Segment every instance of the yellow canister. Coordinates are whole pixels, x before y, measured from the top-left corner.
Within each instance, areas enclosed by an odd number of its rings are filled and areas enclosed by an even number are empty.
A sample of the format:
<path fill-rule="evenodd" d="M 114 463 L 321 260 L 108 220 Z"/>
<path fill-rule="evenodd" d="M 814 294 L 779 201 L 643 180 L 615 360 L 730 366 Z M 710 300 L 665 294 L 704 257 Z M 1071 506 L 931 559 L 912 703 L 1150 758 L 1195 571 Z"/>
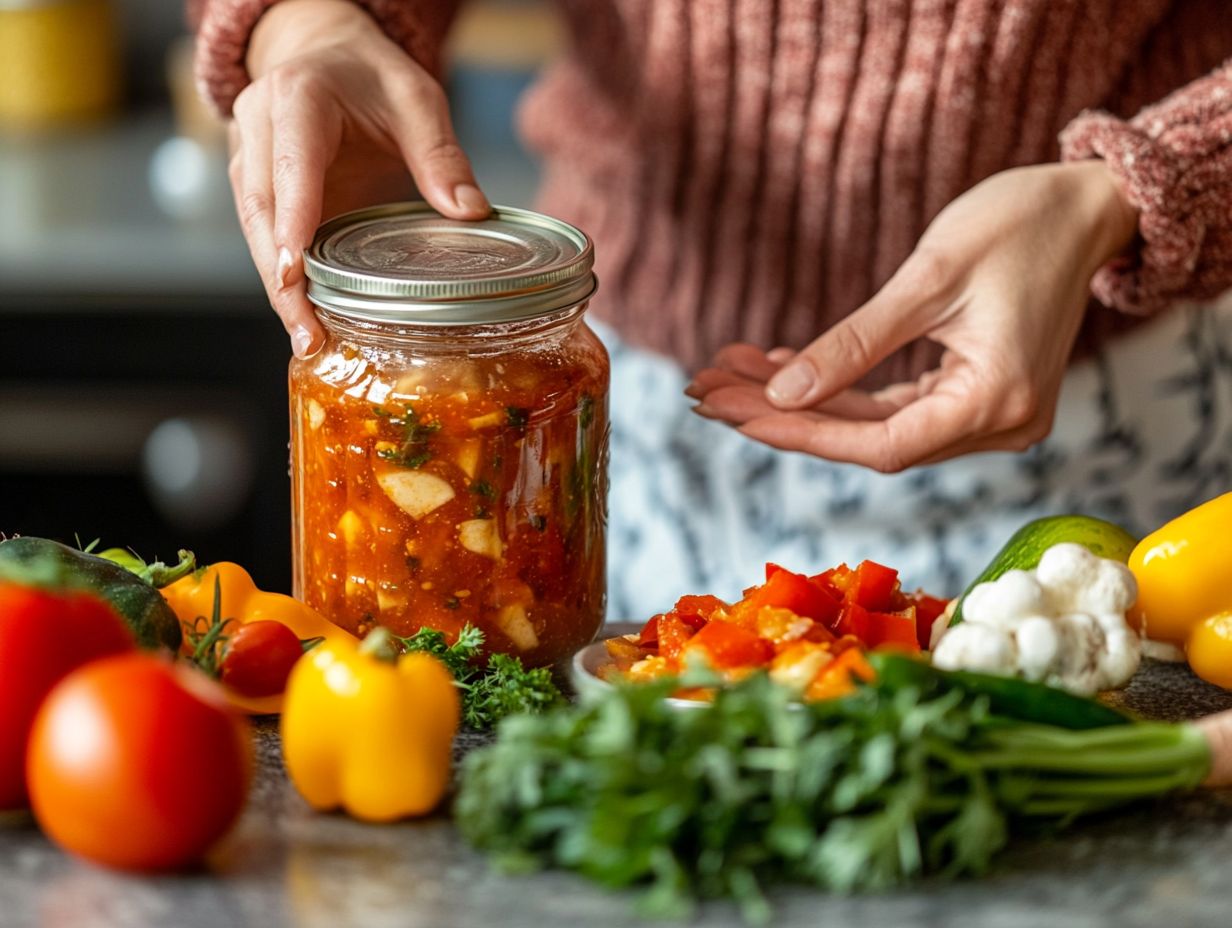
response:
<path fill-rule="evenodd" d="M 35 131 L 89 123 L 113 112 L 120 98 L 120 60 L 118 28 L 113 0 L 0 0 L 0 128 L 21 131 Z"/>

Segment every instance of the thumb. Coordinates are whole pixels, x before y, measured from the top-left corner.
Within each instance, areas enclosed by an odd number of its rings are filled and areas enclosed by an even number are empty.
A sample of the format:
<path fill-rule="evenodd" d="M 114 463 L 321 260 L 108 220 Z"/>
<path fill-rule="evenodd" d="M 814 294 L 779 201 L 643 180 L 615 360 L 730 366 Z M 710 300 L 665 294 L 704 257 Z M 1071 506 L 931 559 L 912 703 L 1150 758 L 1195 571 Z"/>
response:
<path fill-rule="evenodd" d="M 392 118 L 392 133 L 421 194 L 427 202 L 444 215 L 458 219 L 482 219 L 489 215 L 491 208 L 489 201 L 479 188 L 470 163 L 454 133 L 446 96 L 439 83 L 421 69 L 417 69 L 411 83 L 391 92 Z"/>
<path fill-rule="evenodd" d="M 799 409 L 812 407 L 854 384 L 893 352 L 926 333 L 933 327 L 946 290 L 934 280 L 931 286 L 920 286 L 920 273 L 909 260 L 882 289 L 864 305 L 833 326 L 792 358 L 767 384 L 766 395 L 770 403 L 782 409 Z"/>

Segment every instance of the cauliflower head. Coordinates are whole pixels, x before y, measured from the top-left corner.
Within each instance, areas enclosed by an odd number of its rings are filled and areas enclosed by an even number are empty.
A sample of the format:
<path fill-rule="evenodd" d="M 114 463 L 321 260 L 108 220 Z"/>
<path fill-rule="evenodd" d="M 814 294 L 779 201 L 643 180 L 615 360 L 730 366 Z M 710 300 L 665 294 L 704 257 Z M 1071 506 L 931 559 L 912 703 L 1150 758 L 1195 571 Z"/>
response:
<path fill-rule="evenodd" d="M 1081 545 L 1064 543 L 1048 548 L 1035 570 L 1010 570 L 992 582 L 980 584 L 967 595 L 963 607 L 965 622 L 943 632 L 933 651 L 933 664 L 944 669 L 970 669 L 1045 682 L 1084 696 L 1126 685 L 1140 663 L 1142 648 L 1140 635 L 1128 625 L 1125 616 L 1137 597 L 1136 580 L 1124 564 L 1097 556 Z"/>

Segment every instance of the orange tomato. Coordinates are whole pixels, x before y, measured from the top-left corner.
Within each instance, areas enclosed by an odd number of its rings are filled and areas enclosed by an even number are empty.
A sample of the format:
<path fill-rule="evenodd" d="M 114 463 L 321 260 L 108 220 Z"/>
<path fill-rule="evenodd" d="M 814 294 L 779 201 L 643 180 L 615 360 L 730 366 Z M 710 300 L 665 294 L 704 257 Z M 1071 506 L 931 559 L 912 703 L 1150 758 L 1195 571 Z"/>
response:
<path fill-rule="evenodd" d="M 197 671 L 149 654 L 130 654 L 100 660 L 71 673 L 49 695 L 35 719 L 26 760 L 32 810 L 45 833 L 64 849 L 106 866 L 142 871 L 178 868 L 196 860 L 230 828 L 242 810 L 251 776 L 249 732 L 244 718 L 228 707 L 222 688 Z"/>

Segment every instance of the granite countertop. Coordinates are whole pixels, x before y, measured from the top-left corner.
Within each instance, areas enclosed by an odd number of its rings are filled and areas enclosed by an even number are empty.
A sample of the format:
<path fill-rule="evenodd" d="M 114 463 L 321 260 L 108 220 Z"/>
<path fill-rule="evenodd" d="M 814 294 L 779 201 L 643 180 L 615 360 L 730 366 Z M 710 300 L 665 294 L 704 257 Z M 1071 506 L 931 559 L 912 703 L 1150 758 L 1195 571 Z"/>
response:
<path fill-rule="evenodd" d="M 629 894 L 610 894 L 562 872 L 509 878 L 490 872 L 482 857 L 463 845 L 444 812 L 422 821 L 388 826 L 365 826 L 338 815 L 315 815 L 299 799 L 283 775 L 275 723 L 257 723 L 258 776 L 249 806 L 238 828 L 199 873 L 150 878 L 114 874 L 59 854 L 29 822 L 0 829 L 0 925 L 48 928 L 204 928 L 241 926 L 322 928 L 346 925 L 460 928 L 646 925 L 631 914 Z M 1053 839 L 1018 841 L 985 879 L 923 885 L 909 891 L 843 898 L 802 890 L 776 891 L 776 926 L 875 927 L 890 925 L 943 925 L 947 928 L 992 928 L 1092 926 L 1228 925 L 1232 906 L 1232 793 L 1201 792 L 1108 815 Z M 1149 662 L 1118 701 L 1148 718 L 1182 719 L 1232 707 L 1232 696 L 1195 679 L 1184 666 Z M 735 928 L 741 920 L 729 904 L 709 904 L 694 923 Z M 459 737 L 460 753 L 484 739 L 474 734 Z"/>

